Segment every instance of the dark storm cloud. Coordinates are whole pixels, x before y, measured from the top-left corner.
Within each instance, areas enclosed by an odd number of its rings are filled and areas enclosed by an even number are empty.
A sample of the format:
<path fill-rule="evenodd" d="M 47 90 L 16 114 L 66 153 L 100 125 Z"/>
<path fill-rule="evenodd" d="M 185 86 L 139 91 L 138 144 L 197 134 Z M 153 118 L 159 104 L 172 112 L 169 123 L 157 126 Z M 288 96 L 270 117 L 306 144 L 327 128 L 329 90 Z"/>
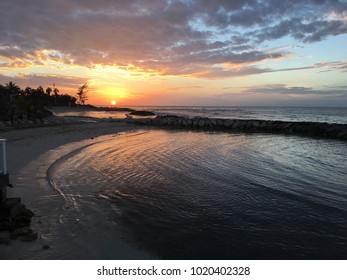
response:
<path fill-rule="evenodd" d="M 220 64 L 244 65 L 282 57 L 287 54 L 279 52 L 272 53 L 262 48 L 262 43 L 288 36 L 299 42 L 306 43 L 319 41 L 328 37 L 347 33 L 346 18 L 346 3 L 337 1 L 310 1 L 240 0 L 236 1 L 222 0 L 218 1 L 200 0 L 173 1 L 157 0 L 132 0 L 126 1 L 98 0 L 53 1 L 39 0 L 14 0 L 0 2 L 0 67 L 15 67 L 43 63 L 47 60 L 54 60 L 63 63 L 92 67 L 97 64 L 123 66 L 129 69 L 172 75 L 191 75 L 204 76 L 200 73 L 211 73 L 211 67 L 216 67 Z M 37 57 L 42 49 L 55 50 L 53 54 Z M 263 71 L 250 66 L 244 72 L 260 72 Z M 227 74 L 228 70 L 213 72 Z M 329 18 L 328 14 L 334 14 L 335 18 Z"/>
<path fill-rule="evenodd" d="M 318 20 L 310 22 L 306 22 L 299 18 L 294 18 L 289 20 L 285 20 L 274 26 L 264 28 L 258 31 L 247 33 L 246 35 L 250 36 L 255 38 L 258 43 L 262 42 L 282 38 L 286 36 L 290 36 L 300 41 L 309 43 L 323 40 L 330 35 L 338 35 L 347 33 L 347 24 L 342 21 L 334 20 L 327 22 L 322 20 Z"/>

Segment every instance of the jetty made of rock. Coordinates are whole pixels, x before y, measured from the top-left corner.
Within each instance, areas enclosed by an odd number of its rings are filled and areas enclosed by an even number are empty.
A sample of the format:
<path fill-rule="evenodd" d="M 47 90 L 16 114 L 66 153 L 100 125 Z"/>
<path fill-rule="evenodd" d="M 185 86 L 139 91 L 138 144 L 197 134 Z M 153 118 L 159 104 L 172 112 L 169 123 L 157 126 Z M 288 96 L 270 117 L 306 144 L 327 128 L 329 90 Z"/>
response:
<path fill-rule="evenodd" d="M 127 119 L 127 121 L 135 124 L 142 125 L 188 129 L 196 129 L 212 131 L 244 132 L 249 133 L 266 133 L 289 134 L 293 134 L 331 138 L 335 138 L 343 140 L 347 140 L 347 124 L 335 124 L 312 122 L 300 122 L 278 121 L 265 120 L 239 119 L 228 119 L 210 118 L 196 117 L 192 118 L 176 116 L 158 116 L 154 118 L 149 118 Z"/>

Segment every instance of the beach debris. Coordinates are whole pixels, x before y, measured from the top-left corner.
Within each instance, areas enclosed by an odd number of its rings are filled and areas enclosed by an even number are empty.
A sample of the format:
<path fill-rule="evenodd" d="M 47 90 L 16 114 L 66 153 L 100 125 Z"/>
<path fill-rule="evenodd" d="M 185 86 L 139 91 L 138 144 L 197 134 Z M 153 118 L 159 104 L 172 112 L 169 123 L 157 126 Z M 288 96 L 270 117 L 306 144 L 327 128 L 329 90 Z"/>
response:
<path fill-rule="evenodd" d="M 24 204 L 21 204 L 18 208 L 18 214 L 12 218 L 12 219 L 11 223 L 14 228 L 29 226 L 31 222 L 31 219 L 34 215 L 34 213 L 30 210 L 26 208 Z"/>
<path fill-rule="evenodd" d="M 19 237 L 29 234 L 33 233 L 32 232 L 32 230 L 28 227 L 20 227 L 22 228 L 18 228 L 14 229 L 11 233 L 11 236 L 12 238 Z"/>
<path fill-rule="evenodd" d="M 38 234 L 33 232 L 31 228 L 27 226 L 28 227 L 17 228 L 12 231 L 10 235 L 10 238 L 13 239 L 19 239 L 22 241 L 26 242 L 30 242 L 35 240 L 38 238 Z"/>
<path fill-rule="evenodd" d="M 34 215 L 32 211 L 26 208 L 24 204 L 19 204 L 16 208 L 16 215 L 9 219 L 1 221 L 0 226 L 0 230 L 9 231 L 10 233 L 10 239 L 19 239 L 22 241 L 28 242 L 36 240 L 38 238 L 38 234 L 33 232 L 31 228 L 30 229 L 31 220 Z"/>

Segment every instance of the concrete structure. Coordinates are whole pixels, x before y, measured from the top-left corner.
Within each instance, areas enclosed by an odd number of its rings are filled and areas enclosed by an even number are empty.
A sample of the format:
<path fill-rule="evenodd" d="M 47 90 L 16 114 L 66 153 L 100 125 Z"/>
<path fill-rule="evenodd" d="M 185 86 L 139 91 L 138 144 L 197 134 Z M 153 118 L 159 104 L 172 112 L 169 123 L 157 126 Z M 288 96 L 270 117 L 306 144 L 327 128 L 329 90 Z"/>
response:
<path fill-rule="evenodd" d="M 6 220 L 9 221 L 16 215 L 18 214 L 18 209 L 20 205 L 20 198 L 8 198 L 7 195 L 7 188 L 9 184 L 9 175 L 7 171 L 6 154 L 6 140 L 4 139 L 0 139 L 0 221 Z"/>
<path fill-rule="evenodd" d="M 0 139 L 0 175 L 3 174 L 7 174 L 7 170 L 6 153 L 6 139 Z"/>
<path fill-rule="evenodd" d="M 6 153 L 6 140 L 4 139 L 0 139 L 0 205 L 4 204 L 7 198 L 6 191 L 7 186 L 9 183 L 9 177 L 7 173 Z"/>

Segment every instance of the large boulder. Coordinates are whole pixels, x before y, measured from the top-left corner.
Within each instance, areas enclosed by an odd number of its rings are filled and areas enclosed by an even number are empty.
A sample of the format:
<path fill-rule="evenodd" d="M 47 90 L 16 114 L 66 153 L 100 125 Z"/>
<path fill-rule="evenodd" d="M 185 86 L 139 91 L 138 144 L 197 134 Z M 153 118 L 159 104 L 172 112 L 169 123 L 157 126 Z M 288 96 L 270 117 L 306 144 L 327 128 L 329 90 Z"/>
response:
<path fill-rule="evenodd" d="M 156 114 L 150 111 L 142 110 L 136 111 L 138 110 L 133 110 L 135 111 L 130 112 L 130 115 L 141 116 L 153 116 Z"/>

